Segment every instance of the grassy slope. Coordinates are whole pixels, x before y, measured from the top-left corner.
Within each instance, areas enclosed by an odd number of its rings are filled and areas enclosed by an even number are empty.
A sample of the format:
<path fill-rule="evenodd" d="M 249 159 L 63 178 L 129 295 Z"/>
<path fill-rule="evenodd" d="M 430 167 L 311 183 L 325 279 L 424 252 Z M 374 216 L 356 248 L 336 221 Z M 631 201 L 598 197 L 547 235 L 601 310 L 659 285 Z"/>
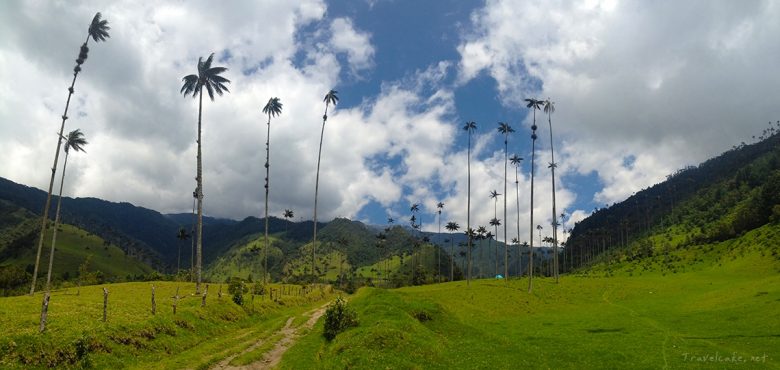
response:
<path fill-rule="evenodd" d="M 114 245 L 104 245 L 103 239 L 71 225 L 61 225 L 61 231 L 58 232 L 53 271 L 55 277 L 60 277 L 66 272 L 70 273 L 71 278 L 75 277 L 80 266 L 88 256 L 92 256 L 88 271 L 102 271 L 106 277 L 118 277 L 123 279 L 128 275 L 146 274 L 152 271 L 149 266 L 131 257 L 126 256 L 123 251 Z M 21 256 L 4 261 L 3 264 L 24 266 L 35 263 L 35 250 L 30 249 Z M 46 271 L 48 264 L 52 230 L 48 230 L 44 239 L 44 250 L 41 255 L 42 272 Z"/>
<path fill-rule="evenodd" d="M 22 368 L 78 366 L 92 365 L 98 368 L 204 368 L 229 355 L 240 351 L 282 326 L 288 316 L 300 313 L 322 303 L 329 296 L 316 289 L 306 297 L 284 296 L 280 303 L 258 297 L 253 300 L 246 296 L 245 310 L 234 304 L 223 287 L 225 295 L 221 299 L 217 297 L 218 287 L 211 285 L 205 308 L 200 307 L 201 297 L 191 295 L 195 285 L 188 283 L 160 282 L 145 282 L 82 287 L 78 297 L 74 288 L 52 292 L 47 330 L 44 334 L 37 333 L 41 295 L 0 298 L 0 327 L 4 328 L 0 341 L 0 368 Z M 109 290 L 108 323 L 102 323 L 103 286 Z M 156 287 L 157 314 L 153 316 L 150 311 L 150 291 L 153 283 Z M 177 286 L 182 297 L 179 302 L 177 315 L 173 315 L 171 307 Z"/>
<path fill-rule="evenodd" d="M 780 368 L 780 265 L 756 240 L 776 241 L 776 229 L 764 227 L 737 240 L 710 246 L 711 250 L 691 268 L 673 273 L 666 269 L 644 270 L 640 277 L 630 265 L 612 266 L 608 272 L 563 277 L 559 286 L 547 279 L 536 279 L 534 294 L 526 293 L 527 280 L 512 280 L 508 288 L 500 281 L 480 280 L 467 287 L 465 281 L 393 290 L 363 289 L 351 300 L 359 315 L 361 325 L 342 334 L 329 344 L 321 338 L 321 325 L 288 352 L 283 361 L 283 368 L 490 368 L 699 368 L 704 367 L 739 368 Z M 745 362 L 722 362 L 734 354 Z"/>

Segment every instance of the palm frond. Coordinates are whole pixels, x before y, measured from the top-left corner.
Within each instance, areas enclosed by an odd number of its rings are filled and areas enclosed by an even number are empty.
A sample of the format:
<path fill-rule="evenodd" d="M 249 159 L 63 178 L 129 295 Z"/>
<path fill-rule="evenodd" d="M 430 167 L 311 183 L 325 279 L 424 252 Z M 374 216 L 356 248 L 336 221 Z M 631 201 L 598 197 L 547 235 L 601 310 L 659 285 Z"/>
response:
<path fill-rule="evenodd" d="M 262 110 L 262 112 L 270 116 L 276 116 L 281 114 L 283 105 L 278 97 L 274 97 L 269 99 L 267 103 Z"/>
<path fill-rule="evenodd" d="M 180 91 L 185 97 L 190 94 L 192 94 L 194 98 L 198 92 L 197 86 L 198 88 L 198 76 L 193 74 L 183 77 L 182 82 L 183 80 L 183 85 Z"/>
<path fill-rule="evenodd" d="M 65 147 L 65 151 L 67 152 L 71 149 L 78 151 L 84 152 L 83 147 L 88 143 L 80 129 L 75 129 L 68 134 L 66 138 Z"/>
<path fill-rule="evenodd" d="M 336 90 L 330 90 L 325 96 L 323 102 L 325 102 L 327 106 L 328 105 L 335 105 L 339 102 L 338 93 Z"/>
<path fill-rule="evenodd" d="M 102 15 L 99 11 L 94 17 L 89 27 L 88 31 L 88 35 L 96 42 L 105 41 L 105 39 L 110 37 L 107 30 L 110 30 L 107 20 L 101 20 Z"/>

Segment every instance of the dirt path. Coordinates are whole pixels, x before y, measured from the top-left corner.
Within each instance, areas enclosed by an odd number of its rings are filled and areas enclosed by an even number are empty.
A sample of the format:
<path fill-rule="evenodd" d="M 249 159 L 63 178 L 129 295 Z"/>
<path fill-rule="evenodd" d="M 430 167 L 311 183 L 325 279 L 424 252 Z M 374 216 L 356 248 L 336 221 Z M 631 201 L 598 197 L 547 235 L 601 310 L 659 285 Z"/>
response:
<path fill-rule="evenodd" d="M 289 317 L 283 328 L 264 339 L 258 341 L 242 352 L 233 355 L 226 358 L 214 366 L 212 369 L 226 370 L 251 369 L 271 369 L 278 365 L 283 355 L 295 342 L 304 330 L 310 330 L 324 313 L 328 305 L 328 303 L 316 309 L 303 314 L 310 318 L 303 324 L 297 327 L 292 326 L 295 317 Z M 252 351 L 265 344 L 268 339 L 276 338 L 281 335 L 281 337 L 276 343 L 273 348 L 264 355 L 262 359 L 253 363 L 243 366 L 230 366 L 229 363 L 236 357 Z"/>

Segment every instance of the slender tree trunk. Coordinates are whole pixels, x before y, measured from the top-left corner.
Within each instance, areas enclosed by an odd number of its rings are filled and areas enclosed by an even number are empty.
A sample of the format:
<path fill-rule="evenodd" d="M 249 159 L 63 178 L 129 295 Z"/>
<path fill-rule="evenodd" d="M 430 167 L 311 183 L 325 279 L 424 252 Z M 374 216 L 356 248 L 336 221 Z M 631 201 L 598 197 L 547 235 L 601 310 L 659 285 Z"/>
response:
<path fill-rule="evenodd" d="M 441 247 L 437 245 L 437 264 L 438 278 L 438 282 L 441 283 L 442 282 L 441 263 L 441 252 L 442 248 Z M 441 212 L 439 209 L 438 216 L 438 232 L 437 234 L 440 239 L 441 237 Z"/>
<path fill-rule="evenodd" d="M 532 149 L 531 172 L 531 188 L 530 195 L 531 193 L 530 206 L 530 232 L 529 265 L 529 277 L 528 292 L 531 293 L 533 286 L 533 258 L 534 260 L 533 251 L 533 236 L 532 238 L 534 227 L 533 217 L 534 209 L 534 175 L 535 171 L 534 167 L 535 155 L 535 137 L 532 141 Z M 534 110 L 534 126 L 535 124 L 535 107 Z"/>
<path fill-rule="evenodd" d="M 327 120 L 328 103 L 326 101 L 326 106 L 322 125 L 320 142 L 319 146 L 317 168 L 315 183 L 315 192 L 314 217 L 314 225 L 312 251 L 312 274 L 316 274 L 316 254 L 317 232 L 317 222 L 318 200 L 318 192 L 319 176 L 321 160 L 321 155 L 325 124 Z"/>
<path fill-rule="evenodd" d="M 556 164 L 554 158 L 554 152 L 553 137 L 551 121 L 551 116 L 552 112 L 551 109 L 548 113 L 548 120 L 550 132 L 551 165 L 552 187 L 552 213 L 553 243 L 554 261 L 553 272 L 554 273 L 556 285 L 559 281 L 558 252 L 557 229 L 558 228 L 557 221 L 556 201 L 555 186 L 555 172 Z"/>
<path fill-rule="evenodd" d="M 468 142 L 467 165 L 468 172 L 467 201 L 467 226 L 466 231 L 468 242 L 467 240 L 468 256 L 468 271 L 467 286 L 471 285 L 470 284 L 471 276 L 471 269 L 472 263 L 471 259 L 472 239 L 470 224 L 470 191 L 471 187 L 470 164 L 470 150 L 471 134 L 471 130 L 468 130 Z"/>
<path fill-rule="evenodd" d="M 265 235 L 264 240 L 265 244 L 264 251 L 264 257 L 263 284 L 266 285 L 268 251 L 269 245 L 268 235 L 269 233 L 268 205 L 270 182 L 270 128 L 271 114 L 269 110 L 268 116 L 267 127 L 266 156 L 265 169 L 266 169 L 265 186 Z"/>
<path fill-rule="evenodd" d="M 54 255 L 56 244 L 57 233 L 59 224 L 61 207 L 62 193 L 63 189 L 65 172 L 67 164 L 68 154 L 67 147 L 66 149 L 66 153 L 62 171 L 60 188 L 58 198 L 57 207 L 55 215 L 55 221 L 52 236 L 52 241 L 50 251 L 49 261 L 46 284 L 46 291 L 49 293 L 50 289 Z"/>
<path fill-rule="evenodd" d="M 520 212 L 519 189 L 519 179 L 518 172 L 519 162 L 516 168 L 516 191 L 517 213 L 516 226 L 517 228 L 516 233 L 517 231 L 518 257 L 518 278 L 521 278 L 521 266 L 522 254 L 520 244 L 520 235 L 519 237 L 520 229 Z"/>
<path fill-rule="evenodd" d="M 202 163 L 202 105 L 203 95 L 202 88 L 201 86 L 199 93 L 198 133 L 197 172 L 197 224 L 196 261 L 197 269 L 196 294 L 200 294 L 200 287 L 202 280 L 202 236 L 203 196 Z"/>
<path fill-rule="evenodd" d="M 508 131 L 505 135 L 505 157 L 504 180 L 504 241 L 505 251 L 504 260 L 504 279 L 506 284 L 508 284 L 509 272 L 508 268 L 509 264 L 508 246 L 507 231 L 508 226 L 507 209 L 507 200 L 508 196 L 507 189 L 507 182 L 508 148 Z"/>
<path fill-rule="evenodd" d="M 191 226 L 191 239 L 192 237 L 191 246 L 191 252 L 190 277 L 190 282 L 194 282 L 195 248 L 197 236 L 195 234 L 196 218 L 195 214 L 196 200 L 197 199 L 193 198 L 193 210 L 192 212 L 193 218 Z"/>
<path fill-rule="evenodd" d="M 176 273 L 178 276 L 178 274 L 180 270 L 181 249 L 181 240 L 179 240 L 179 241 L 177 244 L 177 266 Z"/>
<path fill-rule="evenodd" d="M 451 235 L 450 242 L 451 242 L 450 255 L 450 281 L 454 281 L 454 239 Z"/>
<path fill-rule="evenodd" d="M 63 113 L 60 131 L 59 130 L 58 142 L 53 165 L 51 169 L 51 173 L 50 182 L 47 194 L 47 198 L 45 204 L 42 214 L 41 230 L 40 232 L 32 280 L 30 295 L 34 294 L 39 266 L 41 253 L 44 239 L 46 226 L 48 219 L 48 215 L 51 202 L 51 198 L 59 155 L 63 139 L 65 121 L 68 119 L 67 113 L 69 108 L 69 104 L 74 91 L 75 82 L 79 72 L 78 71 L 74 71 L 72 82 L 68 90 L 69 93 L 66 102 L 66 106 Z M 87 45 L 89 40 L 89 35 L 88 35 L 84 45 Z"/>

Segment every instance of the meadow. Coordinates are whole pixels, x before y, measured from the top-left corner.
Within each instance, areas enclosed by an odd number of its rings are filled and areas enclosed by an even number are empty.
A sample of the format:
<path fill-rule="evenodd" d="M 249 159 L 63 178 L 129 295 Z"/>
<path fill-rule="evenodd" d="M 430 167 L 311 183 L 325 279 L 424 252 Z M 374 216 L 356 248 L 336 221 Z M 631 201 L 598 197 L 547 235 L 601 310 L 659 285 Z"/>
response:
<path fill-rule="evenodd" d="M 773 260 L 754 251 L 688 272 L 670 273 L 659 270 L 636 274 L 588 274 L 563 276 L 558 284 L 547 278 L 535 278 L 533 294 L 527 293 L 527 279 L 505 281 L 488 279 L 473 281 L 470 286 L 463 281 L 393 290 L 362 288 L 349 302 L 357 310 L 360 324 L 328 342 L 321 337 L 321 324 L 287 353 L 282 362 L 283 369 L 327 368 L 451 369 L 456 368 L 512 369 L 521 368 L 732 368 L 780 368 L 780 276 Z"/>
<path fill-rule="evenodd" d="M 41 295 L 0 298 L 0 327 L 4 328 L 0 341 L 0 368 L 21 369 L 59 367 L 134 368 L 154 369 L 207 368 L 229 356 L 239 354 L 260 340 L 270 336 L 285 324 L 287 319 L 319 306 L 330 300 L 332 294 L 330 289 L 313 289 L 302 295 L 297 294 L 299 286 L 286 285 L 284 289 L 293 293 L 271 300 L 268 295 L 253 297 L 245 293 L 243 306 L 235 305 L 227 291 L 227 285 L 221 285 L 223 296 L 219 297 L 220 286 L 214 283 L 209 286 L 205 307 L 201 307 L 202 297 L 194 294 L 194 284 L 178 282 L 135 282 L 63 289 L 52 292 L 47 328 L 44 333 L 38 333 Z M 109 291 L 106 323 L 102 321 L 103 298 L 103 287 Z M 155 286 L 156 314 L 151 314 L 151 286 Z M 177 314 L 173 314 L 173 303 L 178 288 Z M 274 284 L 265 287 L 277 291 L 283 286 Z"/>

